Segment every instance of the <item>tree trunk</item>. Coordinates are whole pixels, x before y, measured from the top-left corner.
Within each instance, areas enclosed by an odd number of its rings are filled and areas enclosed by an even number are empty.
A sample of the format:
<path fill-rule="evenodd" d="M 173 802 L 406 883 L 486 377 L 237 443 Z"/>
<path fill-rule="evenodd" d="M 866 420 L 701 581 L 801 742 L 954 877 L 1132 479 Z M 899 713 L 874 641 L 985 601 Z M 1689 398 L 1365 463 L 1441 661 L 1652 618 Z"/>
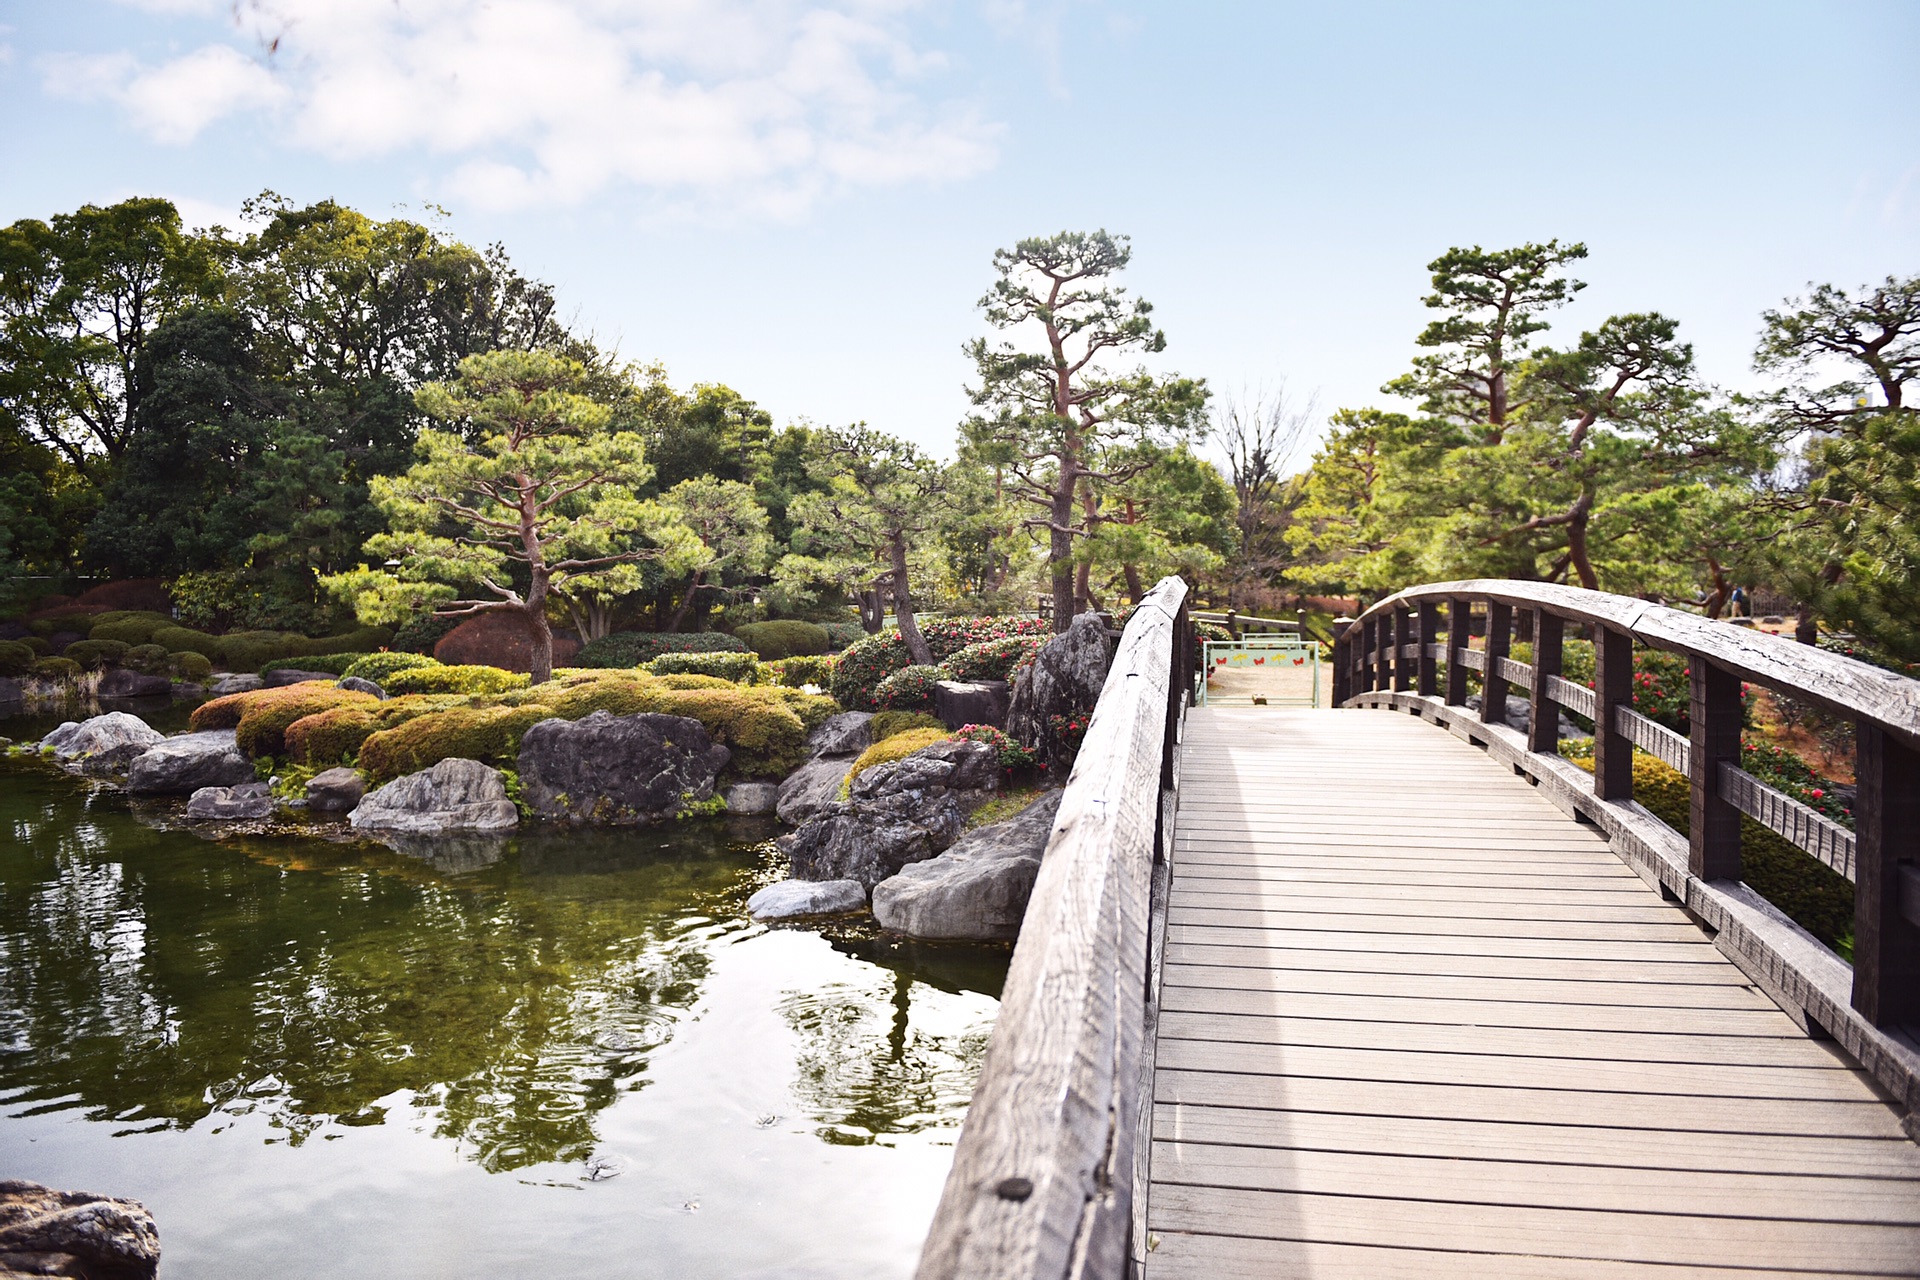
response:
<path fill-rule="evenodd" d="M 1065 633 L 1075 613 L 1075 576 L 1072 552 L 1071 526 L 1078 478 L 1073 458 L 1063 448 L 1059 473 L 1049 509 L 1050 521 L 1049 562 L 1053 608 L 1052 624 L 1055 633 Z"/>
<path fill-rule="evenodd" d="M 530 679 L 532 685 L 540 685 L 552 680 L 553 662 L 552 631 L 545 615 L 544 607 L 534 607 L 530 604 L 525 611 L 532 640 L 531 672 Z"/>
<path fill-rule="evenodd" d="M 1719 619 L 1730 595 L 1730 588 L 1723 568 L 1713 557 L 1708 557 L 1707 561 L 1714 588 L 1705 602 L 1705 615 L 1711 619 Z"/>
<path fill-rule="evenodd" d="M 879 634 L 884 624 L 884 608 L 878 587 L 871 587 L 859 592 L 858 599 L 861 624 L 868 634 Z"/>
<path fill-rule="evenodd" d="M 703 580 L 704 570 L 695 572 L 683 598 L 664 630 L 668 633 L 676 633 L 689 613 Z"/>
<path fill-rule="evenodd" d="M 1572 566 L 1576 572 L 1581 586 L 1589 590 L 1598 590 L 1597 575 L 1590 560 L 1588 541 L 1588 525 L 1590 517 L 1591 501 L 1590 497 L 1583 497 L 1576 505 L 1569 528 L 1569 554 Z"/>
<path fill-rule="evenodd" d="M 1141 574 L 1137 565 L 1132 563 L 1124 563 L 1122 567 L 1131 603 L 1137 605 L 1143 600 L 1146 592 Z"/>
<path fill-rule="evenodd" d="M 934 665 L 934 659 L 929 646 L 918 627 L 912 604 L 907 559 L 907 546 L 904 534 L 896 529 L 890 537 L 891 573 L 891 585 L 898 628 L 913 663 L 917 665 Z"/>

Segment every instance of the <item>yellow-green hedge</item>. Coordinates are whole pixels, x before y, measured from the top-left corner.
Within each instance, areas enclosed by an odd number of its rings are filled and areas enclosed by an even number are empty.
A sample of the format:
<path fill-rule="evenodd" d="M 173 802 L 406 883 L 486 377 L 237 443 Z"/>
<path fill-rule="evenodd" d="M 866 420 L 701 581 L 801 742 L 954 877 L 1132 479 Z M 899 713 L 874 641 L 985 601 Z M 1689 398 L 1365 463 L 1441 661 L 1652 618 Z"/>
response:
<path fill-rule="evenodd" d="M 414 667 L 392 673 L 381 687 L 390 694 L 450 694 L 483 695 L 500 694 L 527 687 L 531 678 L 525 673 L 509 672 L 496 667 L 480 665 L 436 665 Z"/>
<path fill-rule="evenodd" d="M 317 681 L 270 689 L 255 690 L 214 699 L 195 709 L 189 723 L 194 731 L 234 727 L 239 748 L 250 757 L 281 756 L 286 753 L 285 732 L 298 720 L 340 707 L 377 706 L 380 702 L 373 695 L 338 689 L 331 682 Z"/>
<path fill-rule="evenodd" d="M 300 764 L 326 766 L 353 761 L 370 735 L 427 714 L 459 705 L 465 700 L 456 695 L 409 695 L 370 705 L 358 704 L 336 707 L 301 718 L 288 726 L 283 735 L 287 757 Z"/>
<path fill-rule="evenodd" d="M 1742 879 L 1764 898 L 1831 948 L 1852 937 L 1854 887 L 1848 880 L 1773 831 L 1749 818 L 1741 819 Z M 1636 751 L 1633 760 L 1633 798 L 1685 837 L 1690 829 L 1690 785 L 1687 777 L 1657 758 Z M 1591 772 L 1593 765 L 1589 746 L 1582 755 L 1579 747 L 1566 753 L 1574 763 Z"/>
<path fill-rule="evenodd" d="M 423 715 L 369 735 L 361 745 L 357 765 L 375 785 L 428 768 L 444 759 L 467 758 L 497 765 L 510 765 L 517 754 L 521 738 L 531 725 L 554 717 L 550 707 L 531 705 L 519 707 L 455 707 Z"/>

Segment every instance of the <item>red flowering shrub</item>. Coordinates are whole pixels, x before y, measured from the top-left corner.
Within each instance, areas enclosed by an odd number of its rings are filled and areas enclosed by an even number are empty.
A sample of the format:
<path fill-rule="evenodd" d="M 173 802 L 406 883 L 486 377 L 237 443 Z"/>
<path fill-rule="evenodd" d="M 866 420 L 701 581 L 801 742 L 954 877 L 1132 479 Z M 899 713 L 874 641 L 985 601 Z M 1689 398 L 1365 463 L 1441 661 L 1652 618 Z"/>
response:
<path fill-rule="evenodd" d="M 1003 770 L 1010 772 L 1034 767 L 1036 760 L 1034 753 L 1014 740 L 998 727 L 980 724 L 967 724 L 953 734 L 954 738 L 984 743 L 993 747 L 998 752 L 1000 764 Z"/>

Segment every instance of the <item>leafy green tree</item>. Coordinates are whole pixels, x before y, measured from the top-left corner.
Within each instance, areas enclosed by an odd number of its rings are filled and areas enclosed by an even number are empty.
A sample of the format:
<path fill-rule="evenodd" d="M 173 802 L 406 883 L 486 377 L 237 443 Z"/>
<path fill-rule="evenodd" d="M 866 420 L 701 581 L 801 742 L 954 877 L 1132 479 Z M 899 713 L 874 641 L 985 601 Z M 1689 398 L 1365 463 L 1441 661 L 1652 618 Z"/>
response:
<path fill-rule="evenodd" d="M 664 372 L 656 367 L 647 372 L 661 384 L 645 391 L 650 410 L 639 427 L 656 470 L 657 483 L 663 491 L 691 478 L 707 477 L 750 483 L 758 477 L 766 460 L 767 445 L 773 433 L 771 415 L 723 384 L 698 384 L 683 396 L 664 387 Z"/>
<path fill-rule="evenodd" d="M 523 617 L 533 638 L 532 679 L 541 684 L 552 677 L 551 631 L 547 611 L 554 594 L 580 590 L 585 580 L 658 556 L 676 541 L 670 517 L 633 496 L 650 477 L 641 440 L 633 433 L 606 433 L 609 410 L 579 392 L 586 372 L 578 362 L 541 352 L 502 351 L 467 357 L 453 383 L 429 383 L 416 395 L 422 411 L 451 428 L 422 430 L 416 446 L 420 460 L 401 477 L 376 477 L 373 500 L 388 517 L 392 530 L 369 539 L 366 551 L 398 564 L 329 576 L 327 587 L 353 602 L 362 622 L 400 621 L 425 599 L 444 617 L 508 611 Z M 460 597 L 460 590 L 485 592 L 481 598 Z"/>
<path fill-rule="evenodd" d="M 1811 286 L 1809 294 L 1763 314 L 1764 328 L 1754 361 L 1761 371 L 1785 376 L 1790 380 L 1766 401 L 1776 424 L 1804 439 L 1805 480 L 1789 498 L 1791 521 L 1775 560 L 1793 588 L 1812 608 L 1901 660 L 1920 661 L 1920 480 L 1920 407 L 1910 403 L 1920 372 L 1920 277 L 1892 278 L 1853 293 L 1828 285 Z M 1803 620 L 1803 638 L 1811 640 L 1811 617 Z"/>
<path fill-rule="evenodd" d="M 1010 492 L 1042 512 L 1026 524 L 1045 533 L 1055 627 L 1064 631 L 1076 605 L 1075 539 L 1090 535 L 1087 517 L 1098 509 L 1092 490 L 1125 475 L 1106 465 L 1108 448 L 1116 442 L 1162 439 L 1201 430 L 1207 393 L 1204 383 L 1186 378 L 1157 378 L 1143 367 L 1115 369 L 1115 360 L 1163 352 L 1166 336 L 1151 324 L 1151 306 L 1110 281 L 1131 260 L 1127 238 L 1100 231 L 1022 240 L 1013 249 L 995 251 L 994 265 L 998 278 L 980 304 L 994 329 L 1035 334 L 1038 350 L 980 338 L 967 346 L 979 383 L 968 392 L 979 411 L 963 427 L 965 440 L 982 462 L 1003 468 Z"/>
<path fill-rule="evenodd" d="M 685 535 L 684 548 L 673 555 L 674 569 L 685 578 L 678 605 L 661 630 L 675 632 L 685 623 L 697 601 L 736 597 L 752 590 L 751 579 L 766 568 L 772 544 L 766 533 L 766 519 L 748 483 L 697 475 L 678 483 L 664 494 L 657 505 Z"/>
<path fill-rule="evenodd" d="M 832 581 L 847 589 L 871 582 L 891 599 L 901 637 L 915 665 L 932 665 L 935 659 L 917 624 L 912 585 L 916 559 L 924 564 L 929 554 L 928 535 L 939 526 L 948 472 L 905 441 L 863 426 L 821 434 L 818 473 L 826 482 L 822 489 L 799 496 L 791 507 L 796 526 L 795 543 L 804 551 L 782 559 L 781 578 Z"/>
<path fill-rule="evenodd" d="M 1196 581 L 1216 578 L 1237 546 L 1236 496 L 1217 468 L 1183 441 L 1169 447 L 1150 442 L 1115 450 L 1112 462 L 1125 477 L 1108 486 L 1089 522 L 1093 532 L 1082 545 L 1080 595 L 1100 604 L 1091 587 L 1097 574 L 1107 590 L 1116 581 L 1135 605 L 1143 599 L 1151 583 L 1172 572 Z"/>
<path fill-rule="evenodd" d="M 139 198 L 103 208 L 91 205 L 43 222 L 27 218 L 0 230 L 0 426 L 27 441 L 58 452 L 88 483 L 102 485 L 133 439 L 138 424 L 139 392 L 134 371 L 147 342 L 161 322 L 189 307 L 214 300 L 222 287 L 223 261 L 216 244 L 185 232 L 175 206 L 163 199 Z"/>
<path fill-rule="evenodd" d="M 1339 411 L 1332 416 L 1330 432 L 1304 474 L 1291 486 L 1292 519 L 1284 536 L 1292 560 L 1284 575 L 1287 582 L 1306 593 L 1380 598 L 1410 581 L 1413 570 L 1409 551 L 1395 540 L 1397 531 L 1389 513 L 1389 471 L 1414 429 L 1407 416 L 1373 409 Z"/>

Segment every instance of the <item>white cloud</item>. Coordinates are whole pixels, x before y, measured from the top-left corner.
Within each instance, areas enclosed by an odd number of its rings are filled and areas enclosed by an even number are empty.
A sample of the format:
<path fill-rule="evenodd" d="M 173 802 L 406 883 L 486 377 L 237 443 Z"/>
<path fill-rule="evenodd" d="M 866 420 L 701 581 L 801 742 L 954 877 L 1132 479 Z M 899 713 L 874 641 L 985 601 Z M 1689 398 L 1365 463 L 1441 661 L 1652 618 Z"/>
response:
<path fill-rule="evenodd" d="M 788 213 L 837 188 L 945 180 L 977 173 L 992 164 L 998 129 L 961 103 L 928 102 L 927 83 L 945 67 L 939 52 L 917 47 L 907 32 L 908 0 L 242 0 L 232 8 L 229 37 L 151 69 L 126 56 L 50 59 L 44 64 L 51 92 L 118 101 L 138 126 L 164 142 L 188 142 L 216 120 L 271 107 L 276 128 L 295 144 L 344 161 L 420 153 L 440 172 L 436 184 L 487 205 L 578 204 L 629 185 L 700 205 Z M 196 0 L 122 0 L 153 11 L 187 12 Z"/>

